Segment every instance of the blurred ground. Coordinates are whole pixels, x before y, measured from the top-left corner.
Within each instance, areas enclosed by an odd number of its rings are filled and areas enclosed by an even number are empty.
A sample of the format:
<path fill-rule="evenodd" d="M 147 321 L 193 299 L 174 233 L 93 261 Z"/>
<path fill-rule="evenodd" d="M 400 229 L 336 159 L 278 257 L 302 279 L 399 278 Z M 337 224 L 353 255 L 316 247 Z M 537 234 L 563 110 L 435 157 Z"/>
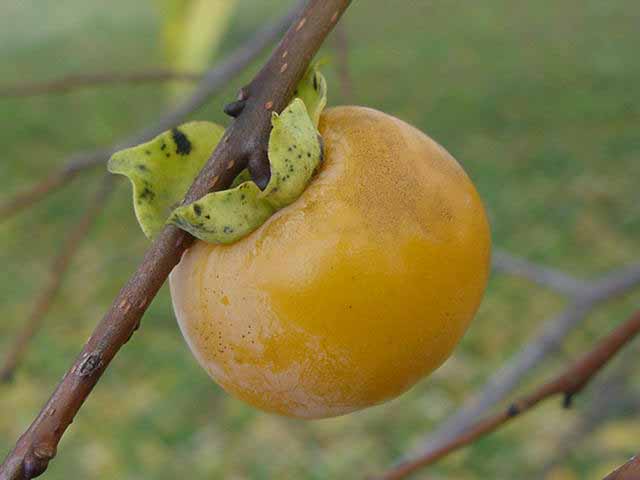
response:
<path fill-rule="evenodd" d="M 588 277 L 640 258 L 640 63 L 638 59 L 640 4 L 635 0 L 543 0 L 528 3 L 493 0 L 481 2 L 356 0 L 345 18 L 352 48 L 351 65 L 357 103 L 385 110 L 427 131 L 460 160 L 476 183 L 490 211 L 495 244 L 523 256 Z M 521 280 L 495 275 L 478 316 L 454 357 L 429 379 L 392 403 L 337 419 L 314 422 L 293 421 L 258 412 L 221 392 L 194 362 L 174 322 L 167 290 L 163 290 L 146 316 L 140 332 L 115 361 L 61 443 L 59 455 L 46 475 L 47 479 L 172 479 L 176 478 L 327 479 L 357 478 L 383 467 L 414 446 L 526 340 L 545 316 L 561 307 L 564 299 Z M 67 2 L 4 0 L 0 6 L 0 79 L 5 82 L 45 79 L 72 72 L 139 68 L 163 65 L 157 48 L 159 20 L 150 1 Z M 132 216 L 129 187 L 123 182 L 76 259 L 73 270 L 13 385 L 0 387 L 0 455 L 4 455 L 38 410 L 147 246 Z M 2 199 L 61 163 L 67 153 L 110 143 L 146 123 L 163 109 L 166 89 L 160 86 L 89 89 L 72 95 L 0 100 Z M 4 351 L 29 310 L 32 299 L 46 278 L 49 261 L 101 174 L 94 172 L 32 209 L 0 225 L 0 353 Z M 554 459 L 559 443 L 591 401 L 588 390 L 568 413 L 553 402 L 430 469 L 431 479 L 539 478 L 541 466 Z M 557 480 L 597 478 L 640 449 L 639 374 L 634 375 L 626 387 L 637 398 L 614 409 L 611 419 L 581 442 L 546 478 Z M 547 375 L 625 317 L 640 299 L 639 290 L 592 315 L 559 357 L 544 364 Z M 224 42 L 226 51 L 271 16 L 283 10 L 287 2 L 242 0 Z M 223 119 L 219 109 L 243 82 L 239 79 L 194 118 Z M 342 103 L 334 66 L 325 67 L 330 84 L 330 104 Z"/>

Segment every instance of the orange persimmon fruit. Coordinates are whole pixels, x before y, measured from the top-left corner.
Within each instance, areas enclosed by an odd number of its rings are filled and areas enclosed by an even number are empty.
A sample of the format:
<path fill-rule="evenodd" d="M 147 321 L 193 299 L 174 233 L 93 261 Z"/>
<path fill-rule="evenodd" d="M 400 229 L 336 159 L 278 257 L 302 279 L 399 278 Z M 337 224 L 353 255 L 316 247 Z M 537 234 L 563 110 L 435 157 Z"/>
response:
<path fill-rule="evenodd" d="M 182 332 L 201 366 L 228 392 L 261 409 L 299 418 L 321 418 L 344 414 L 389 400 L 401 394 L 444 362 L 464 334 L 479 305 L 487 283 L 490 264 L 490 230 L 480 197 L 463 169 L 447 151 L 422 132 L 395 117 L 364 107 L 338 107 L 323 112 L 319 127 L 324 143 L 324 159 L 318 173 L 297 201 L 277 212 L 255 231 L 229 246 L 195 241 L 170 276 L 172 300 Z"/>

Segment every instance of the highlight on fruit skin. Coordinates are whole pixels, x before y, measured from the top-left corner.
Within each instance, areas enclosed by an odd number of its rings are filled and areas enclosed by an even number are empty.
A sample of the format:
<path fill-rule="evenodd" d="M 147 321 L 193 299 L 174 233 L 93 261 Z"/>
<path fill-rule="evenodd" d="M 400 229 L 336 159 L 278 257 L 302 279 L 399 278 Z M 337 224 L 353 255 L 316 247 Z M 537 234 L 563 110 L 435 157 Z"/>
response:
<path fill-rule="evenodd" d="M 322 112 L 319 129 L 324 142 L 324 160 L 318 172 L 298 199 L 274 214 L 250 234 L 232 244 L 218 245 L 198 241 L 188 250 L 170 276 L 171 296 L 180 328 L 199 364 L 228 392 L 261 409 L 298 418 L 324 418 L 352 412 L 397 397 L 444 362 L 464 334 L 479 305 L 487 283 L 490 261 L 490 230 L 483 205 L 470 179 L 447 151 L 423 133 L 395 117 L 364 107 L 337 107 Z"/>

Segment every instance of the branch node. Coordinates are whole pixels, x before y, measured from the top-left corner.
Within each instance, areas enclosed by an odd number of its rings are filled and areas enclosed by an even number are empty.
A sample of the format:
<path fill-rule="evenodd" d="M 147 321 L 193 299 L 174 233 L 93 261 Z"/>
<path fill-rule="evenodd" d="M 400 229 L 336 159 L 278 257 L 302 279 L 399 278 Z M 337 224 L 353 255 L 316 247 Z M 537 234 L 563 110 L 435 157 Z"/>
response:
<path fill-rule="evenodd" d="M 138 330 L 141 324 L 141 322 L 139 319 L 131 330 L 125 342 L 126 343 L 128 343 L 132 337 L 134 333 Z"/>
<path fill-rule="evenodd" d="M 55 446 L 43 443 L 35 446 L 31 452 L 31 454 L 26 455 L 23 462 L 23 478 L 31 479 L 41 475 L 46 469 L 50 460 L 53 459 L 56 454 L 56 450 Z"/>
<path fill-rule="evenodd" d="M 571 408 L 573 403 L 573 399 L 575 392 L 566 392 L 563 398 L 562 405 L 564 409 L 569 409 Z"/>
<path fill-rule="evenodd" d="M 45 444 L 40 444 L 35 446 L 33 452 L 34 456 L 40 460 L 44 460 L 48 461 L 54 457 L 56 453 L 56 449 L 52 445 L 44 443 Z"/>
<path fill-rule="evenodd" d="M 246 105 L 246 99 L 241 99 L 229 103 L 225 105 L 223 109 L 224 113 L 233 118 L 237 118 L 241 114 L 244 109 Z"/>
<path fill-rule="evenodd" d="M 0 383 L 11 383 L 14 379 L 14 370 L 12 369 L 5 369 L 0 376 Z"/>
<path fill-rule="evenodd" d="M 77 375 L 81 377 L 89 376 L 96 372 L 102 365 L 102 356 L 100 352 L 92 352 L 83 360 L 79 367 L 77 371 Z"/>
<path fill-rule="evenodd" d="M 517 416 L 521 411 L 519 407 L 514 403 L 510 405 L 507 410 L 507 416 L 510 418 Z"/>
<path fill-rule="evenodd" d="M 246 101 L 249 97 L 250 95 L 248 86 L 246 86 L 241 88 L 238 92 L 237 99 L 239 101 Z"/>

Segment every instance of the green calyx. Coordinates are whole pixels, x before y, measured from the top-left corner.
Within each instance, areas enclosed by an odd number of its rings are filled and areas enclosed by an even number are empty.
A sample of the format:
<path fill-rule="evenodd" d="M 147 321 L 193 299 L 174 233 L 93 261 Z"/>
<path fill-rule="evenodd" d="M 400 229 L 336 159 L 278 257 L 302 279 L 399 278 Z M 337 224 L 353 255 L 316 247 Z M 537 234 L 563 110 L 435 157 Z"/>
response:
<path fill-rule="evenodd" d="M 192 182 L 204 165 L 223 134 L 225 128 L 209 122 L 190 122 L 163 133 L 146 143 L 115 153 L 108 162 L 109 172 L 127 176 L 133 185 L 133 200 L 135 213 L 142 230 L 148 238 L 152 238 L 161 231 L 176 204 L 183 198 Z"/>
<path fill-rule="evenodd" d="M 211 193 L 192 203 L 176 207 L 208 159 L 225 131 L 222 127 L 209 122 L 191 122 L 165 132 L 147 143 L 117 152 L 109 161 L 108 168 L 110 172 L 128 176 L 133 186 L 134 209 L 139 223 L 147 238 L 152 238 L 170 222 L 201 240 L 211 243 L 232 243 L 254 231 L 278 210 L 292 203 L 302 194 L 322 160 L 321 144 L 317 128 L 320 114 L 326 104 L 326 82 L 315 66 L 310 68 L 296 89 L 296 98 L 279 114 L 273 113 L 268 149 L 271 177 L 263 192 L 259 189 L 246 170 L 237 177 L 229 189 Z"/>

